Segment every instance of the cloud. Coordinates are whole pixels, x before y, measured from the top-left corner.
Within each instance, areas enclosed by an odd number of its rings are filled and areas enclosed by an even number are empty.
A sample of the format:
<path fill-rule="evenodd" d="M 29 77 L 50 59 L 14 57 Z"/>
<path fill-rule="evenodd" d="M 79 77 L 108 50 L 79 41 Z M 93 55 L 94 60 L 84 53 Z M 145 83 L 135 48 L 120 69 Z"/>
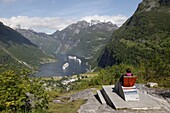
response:
<path fill-rule="evenodd" d="M 90 22 L 92 20 L 100 20 L 102 22 L 108 22 L 109 21 L 113 23 L 114 24 L 115 24 L 120 27 L 128 18 L 128 17 L 122 15 L 114 16 L 106 16 L 108 15 L 104 16 L 95 15 L 93 16 L 87 16 L 82 18 L 81 20 L 87 20 L 85 21 Z"/>
<path fill-rule="evenodd" d="M 0 18 L 0 21 L 4 23 L 6 25 L 12 28 L 20 27 L 26 29 L 32 29 L 38 32 L 45 32 L 49 34 L 55 32 L 57 30 L 61 30 L 68 26 L 69 25 L 76 22 L 80 20 L 87 20 L 85 21 L 90 22 L 92 20 L 100 20 L 102 22 L 106 22 L 111 21 L 112 23 L 117 25 L 120 26 L 126 21 L 127 17 L 122 15 L 114 16 L 101 16 L 96 15 L 92 16 L 88 16 L 80 18 L 68 18 L 52 17 L 36 17 L 18 16 L 10 18 Z"/>
<path fill-rule="evenodd" d="M 57 17 L 34 17 L 20 16 L 16 16 L 18 17 L 13 17 L 8 19 L 6 18 L 0 18 L 0 22 L 1 21 L 6 25 L 12 28 L 15 28 L 19 26 L 20 27 L 26 29 L 31 29 L 35 30 L 39 32 L 44 32 L 48 33 L 52 32 L 51 33 L 57 30 L 59 30 L 63 29 L 70 24 L 77 21 L 78 20 L 72 19 L 65 19 Z"/>

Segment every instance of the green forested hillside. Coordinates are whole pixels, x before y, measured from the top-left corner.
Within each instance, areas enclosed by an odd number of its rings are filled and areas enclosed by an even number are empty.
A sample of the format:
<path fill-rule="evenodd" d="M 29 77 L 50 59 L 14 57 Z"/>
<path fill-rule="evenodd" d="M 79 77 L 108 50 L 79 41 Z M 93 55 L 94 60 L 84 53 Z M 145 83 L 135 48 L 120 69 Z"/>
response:
<path fill-rule="evenodd" d="M 108 41 L 112 34 L 112 33 L 116 28 L 111 31 L 108 30 L 103 28 L 104 29 L 100 28 L 95 27 L 97 26 L 92 26 L 87 29 L 82 30 L 79 34 L 75 35 L 74 38 L 76 38 L 80 40 L 80 42 L 76 44 L 78 45 L 72 47 L 72 49 L 68 50 L 68 53 L 73 54 L 84 57 L 91 59 L 91 58 L 95 58 L 100 54 L 98 54 Z M 99 25 L 102 26 L 102 25 L 103 24 Z M 106 23 L 105 25 L 107 25 Z M 104 24 L 103 25 L 104 27 Z"/>
<path fill-rule="evenodd" d="M 170 74 L 170 20 L 170 1 L 166 0 L 143 0 L 143 2 L 139 4 L 138 8 L 132 17 L 131 17 L 115 32 L 114 33 L 110 41 L 99 58 L 98 61 L 98 65 L 101 67 L 111 66 L 115 64 L 126 63 L 124 64 L 129 64 L 137 66 L 142 66 L 147 67 L 148 70 L 152 70 L 153 75 L 162 76 L 169 76 Z"/>
<path fill-rule="evenodd" d="M 47 58 L 48 58 L 46 54 L 45 54 L 40 50 L 37 47 L 37 46 L 32 43 L 27 39 L 17 32 L 12 29 L 8 27 L 3 25 L 3 23 L 0 23 L 0 64 L 3 66 L 7 65 L 11 66 L 12 65 L 16 65 L 14 66 L 20 65 L 24 66 L 28 68 L 34 68 L 38 66 L 41 62 Z"/>

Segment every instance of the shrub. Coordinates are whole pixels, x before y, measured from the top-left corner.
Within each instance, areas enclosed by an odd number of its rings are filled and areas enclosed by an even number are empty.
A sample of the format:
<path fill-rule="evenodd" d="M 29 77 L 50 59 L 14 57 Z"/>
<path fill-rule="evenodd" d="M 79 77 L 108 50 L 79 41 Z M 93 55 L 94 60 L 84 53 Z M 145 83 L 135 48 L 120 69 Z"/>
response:
<path fill-rule="evenodd" d="M 43 86 L 42 85 L 40 81 L 40 80 L 33 78 L 28 77 L 29 73 L 27 70 L 23 70 L 19 73 L 16 72 L 11 70 L 9 70 L 0 74 L 0 111 L 7 112 L 30 112 L 35 110 L 36 109 L 40 109 L 38 108 L 44 109 L 48 107 L 48 98 Z"/>

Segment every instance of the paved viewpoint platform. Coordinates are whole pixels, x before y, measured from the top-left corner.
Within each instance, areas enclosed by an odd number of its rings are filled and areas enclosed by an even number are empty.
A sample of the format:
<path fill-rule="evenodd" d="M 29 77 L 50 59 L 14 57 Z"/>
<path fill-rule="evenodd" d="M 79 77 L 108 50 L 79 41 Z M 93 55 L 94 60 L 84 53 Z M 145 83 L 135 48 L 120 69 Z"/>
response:
<path fill-rule="evenodd" d="M 155 109 L 161 109 L 161 106 L 157 103 L 155 102 L 157 101 L 153 100 L 154 99 L 150 97 L 150 95 L 143 93 L 139 91 L 138 90 L 139 97 L 139 101 L 126 101 L 124 100 L 115 92 L 114 85 L 109 85 L 107 86 L 102 86 L 102 91 L 101 91 L 107 103 L 108 104 L 112 107 L 116 109 L 142 109 L 140 110 L 144 109 L 142 110 Z"/>

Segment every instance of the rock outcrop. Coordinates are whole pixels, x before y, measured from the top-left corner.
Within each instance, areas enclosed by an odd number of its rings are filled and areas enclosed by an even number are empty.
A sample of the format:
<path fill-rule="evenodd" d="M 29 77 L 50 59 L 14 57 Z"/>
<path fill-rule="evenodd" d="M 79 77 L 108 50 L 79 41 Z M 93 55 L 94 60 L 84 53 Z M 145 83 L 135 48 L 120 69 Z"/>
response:
<path fill-rule="evenodd" d="M 99 102 L 95 96 L 94 91 L 92 91 L 97 89 L 88 89 L 84 90 L 72 95 L 71 97 L 71 101 L 78 99 L 87 99 L 87 102 L 85 104 L 81 105 L 80 110 L 79 108 L 78 113 L 169 113 L 170 111 L 170 90 L 165 89 L 151 88 L 146 87 L 144 84 L 136 84 L 137 89 L 144 93 L 148 94 L 151 98 L 155 100 L 158 104 L 162 106 L 162 109 L 160 110 L 128 110 L 116 110 L 107 105 L 103 105 Z"/>

